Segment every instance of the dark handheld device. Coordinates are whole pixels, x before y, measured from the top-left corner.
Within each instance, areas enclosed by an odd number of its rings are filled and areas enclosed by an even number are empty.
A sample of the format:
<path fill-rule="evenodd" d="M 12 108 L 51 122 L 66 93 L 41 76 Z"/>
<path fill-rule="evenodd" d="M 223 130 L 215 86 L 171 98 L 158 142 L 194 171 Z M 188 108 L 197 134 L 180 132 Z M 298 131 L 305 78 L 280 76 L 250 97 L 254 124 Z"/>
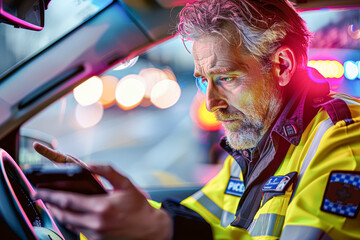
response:
<path fill-rule="evenodd" d="M 36 188 L 46 188 L 55 190 L 59 190 L 73 192 L 85 194 L 103 194 L 107 192 L 102 184 L 89 170 L 76 165 L 67 165 L 63 167 L 42 168 L 28 169 L 23 171 L 26 176 L 31 184 Z"/>

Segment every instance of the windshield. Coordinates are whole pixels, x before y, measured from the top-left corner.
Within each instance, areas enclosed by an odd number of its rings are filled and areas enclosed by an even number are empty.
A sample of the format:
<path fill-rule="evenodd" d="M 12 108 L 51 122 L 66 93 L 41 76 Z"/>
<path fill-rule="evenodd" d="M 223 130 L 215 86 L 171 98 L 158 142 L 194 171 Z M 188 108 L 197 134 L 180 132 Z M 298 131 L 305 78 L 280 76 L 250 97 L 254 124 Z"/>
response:
<path fill-rule="evenodd" d="M 120 91 L 119 98 L 108 103 L 99 97 L 97 102 L 85 108 L 77 96 L 80 90 L 76 89 L 71 93 L 63 97 L 26 123 L 21 130 L 28 129 L 48 134 L 56 140 L 58 150 L 75 156 L 88 163 L 104 163 L 113 165 L 117 170 L 130 177 L 137 185 L 144 187 L 202 185 L 217 173 L 226 155 L 219 147 L 218 142 L 224 132 L 211 114 L 205 110 L 204 97 L 198 92 L 194 83 L 192 55 L 186 50 L 180 38 L 176 37 L 149 50 L 126 68 L 118 71 L 125 66 L 121 65 L 85 82 L 93 82 L 95 87 L 86 89 L 90 96 L 98 96 L 99 82 L 110 84 L 114 93 Z M 360 13 L 358 9 L 343 11 L 307 11 L 302 14 L 314 36 L 309 54 L 309 65 L 318 69 L 329 80 L 332 90 L 346 93 L 360 98 L 360 35 L 359 31 Z M 38 156 L 24 151 L 32 151 L 31 146 L 26 149 L 25 145 L 20 150 L 20 164 L 38 164 L 41 160 L 30 157 Z M 147 87 L 142 87 L 144 82 L 153 89 L 159 89 L 153 95 L 159 99 L 172 101 L 164 105 L 151 99 L 151 93 L 146 91 Z M 127 90 L 121 90 L 120 82 L 128 86 L 134 86 L 138 90 L 143 88 L 143 92 Z M 167 84 L 156 87 L 160 80 L 167 80 Z M 191 50 L 191 42 L 185 42 L 186 47 Z"/>
<path fill-rule="evenodd" d="M 45 26 L 43 30 L 38 32 L 24 29 L 16 29 L 14 32 L 14 27 L 6 24 L 0 23 L 0 55 L 2 60 L 0 62 L 0 79 L 9 71 L 27 60 L 57 40 L 62 37 L 111 3 L 113 0 L 62 0 L 60 1 L 51 1 L 48 8 L 45 12 Z"/>

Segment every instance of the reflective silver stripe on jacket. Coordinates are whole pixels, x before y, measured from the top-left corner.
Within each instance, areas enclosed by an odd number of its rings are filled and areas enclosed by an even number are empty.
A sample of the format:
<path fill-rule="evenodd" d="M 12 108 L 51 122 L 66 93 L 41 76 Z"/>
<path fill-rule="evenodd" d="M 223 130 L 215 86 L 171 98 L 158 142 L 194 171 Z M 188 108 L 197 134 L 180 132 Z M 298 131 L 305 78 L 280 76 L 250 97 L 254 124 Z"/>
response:
<path fill-rule="evenodd" d="M 280 240 L 296 239 L 297 240 L 333 240 L 327 233 L 320 229 L 313 227 L 307 226 L 291 225 L 287 225 L 283 230 Z"/>
<path fill-rule="evenodd" d="M 205 208 L 216 217 L 220 220 L 221 224 L 221 226 L 226 227 L 232 223 L 230 222 L 233 222 L 235 218 L 235 214 L 229 212 L 224 210 L 214 202 L 208 197 L 205 194 L 202 190 L 200 190 L 191 196 L 195 199 Z M 238 163 L 234 160 L 231 166 L 230 173 L 231 177 L 234 177 L 239 178 L 241 171 L 241 169 Z"/>
<path fill-rule="evenodd" d="M 328 129 L 334 125 L 331 119 L 329 118 L 321 122 L 321 123 L 316 133 L 307 153 L 303 161 L 298 178 L 297 185 L 290 200 L 291 203 L 291 201 L 296 192 L 298 186 L 306 170 L 310 164 L 318 148 L 320 142 L 323 136 Z"/>
<path fill-rule="evenodd" d="M 233 177 L 239 178 L 241 171 L 240 165 L 235 161 L 237 160 L 234 160 L 231 166 L 231 170 L 230 174 L 232 178 Z"/>
<path fill-rule="evenodd" d="M 221 226 L 226 227 L 231 224 L 231 223 L 235 218 L 235 214 L 225 211 L 209 198 L 208 198 L 202 190 L 200 190 L 191 196 L 195 199 L 205 208 L 216 217 L 220 220 L 221 224 Z"/>
<path fill-rule="evenodd" d="M 284 216 L 275 214 L 260 214 L 257 220 L 255 218 L 249 227 L 248 230 L 253 237 L 258 236 L 273 236 L 278 237 L 282 236 L 281 232 L 284 222 Z M 316 153 L 317 149 L 322 138 L 325 133 L 333 124 L 330 118 L 328 118 L 321 123 L 316 133 L 307 153 L 303 161 L 300 171 L 298 179 L 298 184 L 301 180 L 301 179 Z M 296 238 L 283 238 L 286 239 L 298 239 Z M 295 193 L 297 186 L 294 192 Z"/>
<path fill-rule="evenodd" d="M 262 214 L 256 219 L 254 219 L 248 229 L 249 232 L 252 237 L 263 236 L 271 236 L 280 237 L 281 233 L 282 227 L 284 223 L 285 216 L 280 215 L 276 214 Z"/>

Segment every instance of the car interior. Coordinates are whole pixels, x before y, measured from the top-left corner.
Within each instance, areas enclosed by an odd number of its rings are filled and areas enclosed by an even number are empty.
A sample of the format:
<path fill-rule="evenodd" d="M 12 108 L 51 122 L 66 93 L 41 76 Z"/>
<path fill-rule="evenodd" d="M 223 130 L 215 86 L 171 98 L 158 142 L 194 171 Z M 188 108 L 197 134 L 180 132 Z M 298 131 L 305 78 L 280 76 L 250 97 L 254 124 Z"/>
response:
<path fill-rule="evenodd" d="M 219 171 L 226 154 L 216 145 L 224 131 L 204 106 L 204 97 L 196 88 L 192 76 L 193 66 L 191 52 L 191 42 L 185 41 L 175 34 L 178 13 L 187 1 L 177 0 L 37 0 L 25 0 L 19 5 L 12 5 L 12 1 L 0 0 L 0 183 L 0 232 L 7 239 L 78 239 L 78 237 L 60 225 L 50 214 L 41 200 L 33 201 L 31 197 L 36 189 L 26 176 L 28 172 L 55 167 L 52 162 L 42 157 L 33 150 L 32 142 L 39 142 L 58 151 L 73 155 L 88 164 L 95 163 L 110 164 L 143 188 L 152 200 L 161 201 L 167 198 L 183 199 L 199 189 Z M 360 98 L 360 3 L 356 0 L 294 0 L 296 7 L 314 34 L 308 65 L 317 68 L 329 81 L 332 89 Z M 146 81 L 147 86 L 133 85 L 138 89 L 144 89 L 139 99 L 127 104 L 117 99 L 124 98 L 130 100 L 139 93 L 120 89 L 120 83 L 133 84 Z M 118 98 L 107 103 L 98 104 L 105 89 L 105 81 L 112 82 L 112 93 Z M 81 105 L 77 94 L 82 88 L 91 98 L 96 95 L 96 89 L 102 90 L 95 103 Z M 102 82 L 100 87 L 95 83 L 95 90 L 86 87 L 91 80 Z M 106 188 L 112 188 L 104 181 Z M 147 94 L 149 86 L 153 89 Z"/>

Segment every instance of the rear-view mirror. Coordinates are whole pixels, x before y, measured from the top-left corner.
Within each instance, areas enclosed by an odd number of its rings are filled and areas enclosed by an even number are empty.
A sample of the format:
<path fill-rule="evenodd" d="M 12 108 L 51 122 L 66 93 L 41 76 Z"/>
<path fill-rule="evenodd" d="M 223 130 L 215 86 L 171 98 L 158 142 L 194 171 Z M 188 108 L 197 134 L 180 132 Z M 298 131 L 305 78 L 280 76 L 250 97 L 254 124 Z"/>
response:
<path fill-rule="evenodd" d="M 45 5 L 44 0 L 0 0 L 0 22 L 13 25 L 16 27 L 24 28 L 38 31 L 42 30 L 44 26 L 44 17 Z M 50 2 L 45 0 L 46 3 Z"/>

